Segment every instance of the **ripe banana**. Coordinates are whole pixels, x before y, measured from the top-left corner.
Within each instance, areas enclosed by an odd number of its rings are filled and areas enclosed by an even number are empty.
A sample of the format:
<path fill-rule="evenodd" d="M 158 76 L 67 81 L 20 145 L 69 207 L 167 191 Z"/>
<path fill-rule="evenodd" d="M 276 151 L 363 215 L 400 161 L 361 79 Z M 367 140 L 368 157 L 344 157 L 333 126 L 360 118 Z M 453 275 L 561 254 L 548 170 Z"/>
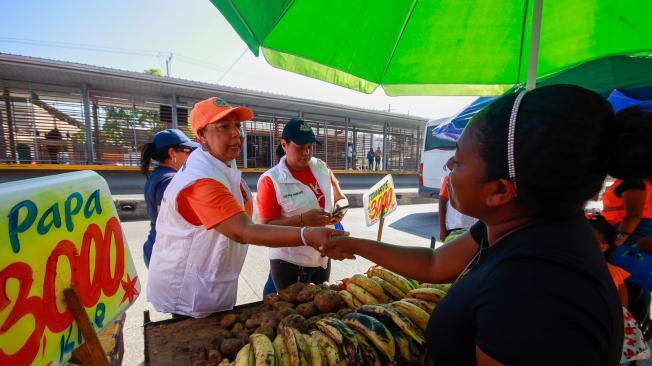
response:
<path fill-rule="evenodd" d="M 337 344 L 341 345 L 348 366 L 362 365 L 363 363 L 362 357 L 360 351 L 358 342 L 353 331 L 339 319 L 329 317 L 321 319 L 315 323 L 316 327 L 334 340 Z"/>
<path fill-rule="evenodd" d="M 432 302 L 420 299 L 408 297 L 403 299 L 402 300 L 413 304 L 419 307 L 423 310 L 430 314 L 435 310 L 436 304 Z"/>
<path fill-rule="evenodd" d="M 369 269 L 367 273 L 370 277 L 377 276 L 392 284 L 393 285 L 403 292 L 406 293 L 412 290 L 412 284 L 404 277 L 391 271 L 379 266 L 374 266 Z"/>
<path fill-rule="evenodd" d="M 255 366 L 275 366 L 275 355 L 274 348 L 272 343 L 266 335 L 258 333 L 255 333 L 249 336 L 249 341 L 253 350 L 255 363 L 254 361 Z"/>
<path fill-rule="evenodd" d="M 282 336 L 278 334 L 273 342 L 274 351 L 276 363 L 276 366 L 290 366 L 290 360 L 289 355 Z"/>
<path fill-rule="evenodd" d="M 360 301 L 353 297 L 353 295 L 349 292 L 345 290 L 340 290 L 339 293 L 341 298 L 348 307 L 352 309 L 356 309 L 361 306 L 363 305 Z"/>
<path fill-rule="evenodd" d="M 410 342 L 403 333 L 399 331 L 394 333 L 396 343 L 397 351 L 400 356 L 399 360 L 398 360 L 397 364 L 405 364 L 403 363 L 411 364 L 415 364 L 418 362 L 419 358 L 414 355 L 412 351 L 410 346 Z M 401 357 L 405 362 L 400 362 Z"/>
<path fill-rule="evenodd" d="M 401 300 L 391 303 L 390 305 L 399 311 L 412 320 L 415 325 L 425 332 L 430 316 L 430 315 L 416 305 Z"/>
<path fill-rule="evenodd" d="M 354 312 L 346 315 L 341 319 L 346 325 L 362 334 L 382 353 L 392 362 L 395 356 L 395 343 L 394 338 L 385 325 L 374 317 L 360 313 Z"/>
<path fill-rule="evenodd" d="M 428 301 L 435 303 L 440 303 L 446 294 L 445 292 L 440 290 L 436 288 L 419 288 L 410 291 L 407 295 L 409 297 L 416 298 Z"/>
<path fill-rule="evenodd" d="M 355 274 L 351 279 L 352 283 L 353 283 L 365 290 L 377 299 L 381 303 L 387 303 L 389 300 L 382 287 L 377 283 L 371 279 L 363 275 L 359 274 Z"/>
<path fill-rule="evenodd" d="M 290 360 L 290 364 L 293 366 L 305 366 L 309 365 L 309 351 L 301 333 L 296 329 L 291 327 L 281 326 L 280 325 L 279 330 L 283 338 Z"/>
<path fill-rule="evenodd" d="M 451 286 L 451 284 L 437 284 L 425 283 L 421 283 L 419 287 L 422 288 L 435 288 L 447 293 Z"/>
<path fill-rule="evenodd" d="M 374 276 L 370 278 L 373 280 L 381 286 L 386 294 L 390 297 L 395 300 L 403 299 L 406 295 L 406 293 L 402 291 L 395 286 L 381 278 L 377 276 Z"/>
<path fill-rule="evenodd" d="M 365 362 L 364 364 L 370 366 L 382 366 L 383 362 L 381 362 L 380 356 L 374 346 L 366 339 L 364 335 L 354 329 L 353 328 L 354 333 L 355 333 L 359 343 L 363 358 Z M 386 361 L 384 364 L 387 364 Z"/>
<path fill-rule="evenodd" d="M 254 358 L 253 351 L 249 343 L 242 348 L 240 350 L 237 354 L 234 363 L 235 366 L 253 366 L 254 364 Z"/>
<path fill-rule="evenodd" d="M 393 324 L 398 330 L 406 335 L 420 345 L 426 343 L 422 333 L 407 316 L 387 304 L 382 304 L 380 305 L 365 305 L 359 308 L 357 311 L 364 314 L 370 315 L 381 321 L 386 325 Z M 396 336 L 396 331 L 391 333 Z"/>
<path fill-rule="evenodd" d="M 351 294 L 363 304 L 375 304 L 379 303 L 378 299 L 377 299 L 363 288 L 359 286 L 354 283 L 349 283 L 346 288 L 346 291 L 350 292 Z"/>
<path fill-rule="evenodd" d="M 412 289 L 415 289 L 420 287 L 420 285 L 418 281 L 410 278 L 406 278 L 410 284 Z"/>
<path fill-rule="evenodd" d="M 326 356 L 327 364 L 329 366 L 343 366 L 347 364 L 344 357 L 335 341 L 328 336 L 322 332 L 318 330 L 314 330 L 310 332 L 310 336 L 313 340 L 321 349 L 322 353 Z"/>
<path fill-rule="evenodd" d="M 315 366 L 327 366 L 327 361 L 325 357 L 317 343 L 313 340 L 311 336 L 303 334 L 303 339 L 307 345 L 310 352 L 310 365 Z"/>

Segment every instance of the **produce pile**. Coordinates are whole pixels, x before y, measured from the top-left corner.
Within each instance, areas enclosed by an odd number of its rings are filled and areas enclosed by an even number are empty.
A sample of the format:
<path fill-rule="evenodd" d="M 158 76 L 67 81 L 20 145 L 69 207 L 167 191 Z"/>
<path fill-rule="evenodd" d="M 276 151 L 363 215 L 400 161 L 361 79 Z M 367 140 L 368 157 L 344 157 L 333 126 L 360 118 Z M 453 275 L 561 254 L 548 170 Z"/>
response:
<path fill-rule="evenodd" d="M 203 348 L 192 354 L 190 361 L 193 366 L 260 365 L 295 366 L 314 365 L 318 366 L 361 365 L 419 365 L 423 356 L 425 343 L 424 333 L 431 313 L 446 294 L 449 285 L 419 283 L 378 266 L 369 269 L 365 275 L 358 274 L 337 284 L 310 284 L 296 283 L 278 293 L 266 296 L 262 305 L 229 313 L 219 317 L 217 335 L 212 341 L 212 350 Z"/>

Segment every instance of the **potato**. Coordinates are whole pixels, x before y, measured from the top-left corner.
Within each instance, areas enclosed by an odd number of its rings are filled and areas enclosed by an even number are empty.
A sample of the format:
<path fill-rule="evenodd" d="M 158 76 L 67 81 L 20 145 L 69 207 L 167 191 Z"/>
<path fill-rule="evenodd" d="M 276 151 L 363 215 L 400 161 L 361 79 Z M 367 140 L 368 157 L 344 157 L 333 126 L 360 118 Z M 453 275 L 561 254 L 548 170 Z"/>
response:
<path fill-rule="evenodd" d="M 234 360 L 238 352 L 246 344 L 239 338 L 231 338 L 229 339 L 225 339 L 222 343 L 220 349 L 221 352 L 224 357 Z"/>
<path fill-rule="evenodd" d="M 317 314 L 318 310 L 313 302 L 307 302 L 297 306 L 296 309 L 297 313 L 307 318 Z"/>
<path fill-rule="evenodd" d="M 220 321 L 220 326 L 226 329 L 230 328 L 238 321 L 238 317 L 236 315 L 231 313 L 224 316 Z"/>
<path fill-rule="evenodd" d="M 333 290 L 324 290 L 315 295 L 314 301 L 315 305 L 320 312 L 324 313 L 337 311 L 342 305 L 342 301 L 339 293 Z"/>
<path fill-rule="evenodd" d="M 269 294 L 264 297 L 263 302 L 265 304 L 271 305 L 279 301 L 279 295 L 275 293 L 271 293 L 273 294 Z"/>
<path fill-rule="evenodd" d="M 208 351 L 208 360 L 209 362 L 220 363 L 223 359 L 223 357 L 221 353 L 217 350 L 213 349 Z"/>
<path fill-rule="evenodd" d="M 273 319 L 266 319 L 262 320 L 260 326 L 269 326 L 275 329 L 278 326 L 279 322 L 276 317 Z"/>
<path fill-rule="evenodd" d="M 218 328 L 215 332 L 215 336 L 220 337 L 225 339 L 228 338 L 232 338 L 232 332 L 226 329 L 220 328 Z"/>
<path fill-rule="evenodd" d="M 252 317 L 245 322 L 245 327 L 248 329 L 254 329 L 260 326 L 261 324 L 261 320 L 258 318 L 254 318 Z"/>
<path fill-rule="evenodd" d="M 243 309 L 239 311 L 237 316 L 240 321 L 245 322 L 253 316 L 255 316 L 258 312 L 259 311 L 255 308 L 246 308 L 248 309 Z"/>
<path fill-rule="evenodd" d="M 286 308 L 295 308 L 295 305 L 289 302 L 283 301 L 279 301 L 272 305 L 274 309 L 274 310 L 278 311 L 283 309 Z"/>
<path fill-rule="evenodd" d="M 237 333 L 239 333 L 245 330 L 244 324 L 240 322 L 238 322 L 234 324 L 232 329 L 232 333 L 237 336 Z"/>
<path fill-rule="evenodd" d="M 238 336 L 245 344 L 249 342 L 249 338 L 252 333 L 253 335 L 253 332 L 248 330 L 243 330 L 242 332 L 238 333 Z"/>
<path fill-rule="evenodd" d="M 266 312 L 261 312 L 259 315 L 259 319 L 261 319 L 261 321 L 272 320 L 277 320 L 277 315 L 275 311 L 264 311 Z"/>
<path fill-rule="evenodd" d="M 305 284 L 301 283 L 302 282 L 298 282 L 291 285 L 285 289 L 279 291 L 279 299 L 283 301 L 290 302 L 296 302 L 298 293 L 305 287 Z"/>
<path fill-rule="evenodd" d="M 213 349 L 218 350 L 220 349 L 221 345 L 225 338 L 224 337 L 216 336 L 218 337 L 214 337 L 211 341 L 211 344 L 213 348 Z"/>
<path fill-rule="evenodd" d="M 262 325 L 254 331 L 254 333 L 258 333 L 266 335 L 271 341 L 273 341 L 276 335 L 276 328 L 269 325 Z"/>
<path fill-rule="evenodd" d="M 302 333 L 307 332 L 308 328 L 308 324 L 306 318 L 298 314 L 292 314 L 286 316 L 280 321 L 279 326 L 285 326 L 295 328 Z"/>
<path fill-rule="evenodd" d="M 283 309 L 278 311 L 277 313 L 277 317 L 279 320 L 279 321 L 290 315 L 297 314 L 297 312 L 295 309 L 289 308 L 285 308 Z"/>
<path fill-rule="evenodd" d="M 208 356 L 208 353 L 206 349 L 207 348 L 201 347 L 196 351 L 198 351 L 195 355 L 191 357 L 190 361 L 194 363 L 195 361 L 200 360 L 207 360 Z"/>
<path fill-rule="evenodd" d="M 301 303 L 305 303 L 313 300 L 314 296 L 321 290 L 317 285 L 310 283 L 312 284 L 308 284 L 296 295 L 296 300 Z"/>

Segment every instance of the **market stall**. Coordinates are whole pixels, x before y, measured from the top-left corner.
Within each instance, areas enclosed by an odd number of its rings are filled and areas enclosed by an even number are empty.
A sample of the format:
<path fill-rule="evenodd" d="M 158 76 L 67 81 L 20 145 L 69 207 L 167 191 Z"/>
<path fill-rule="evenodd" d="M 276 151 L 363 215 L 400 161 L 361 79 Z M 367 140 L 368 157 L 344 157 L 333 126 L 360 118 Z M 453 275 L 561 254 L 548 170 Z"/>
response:
<path fill-rule="evenodd" d="M 145 313 L 145 363 L 149 365 L 183 365 L 204 366 L 227 365 L 381 365 L 394 363 L 398 365 L 419 365 L 424 352 L 424 332 L 431 312 L 446 294 L 449 285 L 419 283 L 378 266 L 373 266 L 364 274 L 357 274 L 336 284 L 309 284 L 297 283 L 278 293 L 266 296 L 263 301 L 239 306 L 230 311 L 218 313 L 202 319 L 173 319 L 150 323 Z"/>

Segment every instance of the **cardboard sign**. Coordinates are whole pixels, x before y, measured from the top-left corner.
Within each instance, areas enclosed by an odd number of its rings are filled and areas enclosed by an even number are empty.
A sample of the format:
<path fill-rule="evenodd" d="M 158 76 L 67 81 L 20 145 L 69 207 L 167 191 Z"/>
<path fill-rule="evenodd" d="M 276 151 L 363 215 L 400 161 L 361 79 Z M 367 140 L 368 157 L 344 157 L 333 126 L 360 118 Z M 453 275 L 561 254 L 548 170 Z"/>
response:
<path fill-rule="evenodd" d="M 94 328 L 98 333 L 134 302 L 140 291 L 138 277 L 106 182 L 96 172 L 84 171 L 0 184 L 0 365 L 58 365 L 68 360 L 73 350 L 83 342 L 81 333 L 63 297 L 63 289 L 71 287 L 75 288 Z"/>
<path fill-rule="evenodd" d="M 368 191 L 363 196 L 363 204 L 367 226 L 371 226 L 378 222 L 383 211 L 385 217 L 397 209 L 397 202 L 394 190 L 393 180 L 391 175 L 387 175 L 377 183 Z"/>

